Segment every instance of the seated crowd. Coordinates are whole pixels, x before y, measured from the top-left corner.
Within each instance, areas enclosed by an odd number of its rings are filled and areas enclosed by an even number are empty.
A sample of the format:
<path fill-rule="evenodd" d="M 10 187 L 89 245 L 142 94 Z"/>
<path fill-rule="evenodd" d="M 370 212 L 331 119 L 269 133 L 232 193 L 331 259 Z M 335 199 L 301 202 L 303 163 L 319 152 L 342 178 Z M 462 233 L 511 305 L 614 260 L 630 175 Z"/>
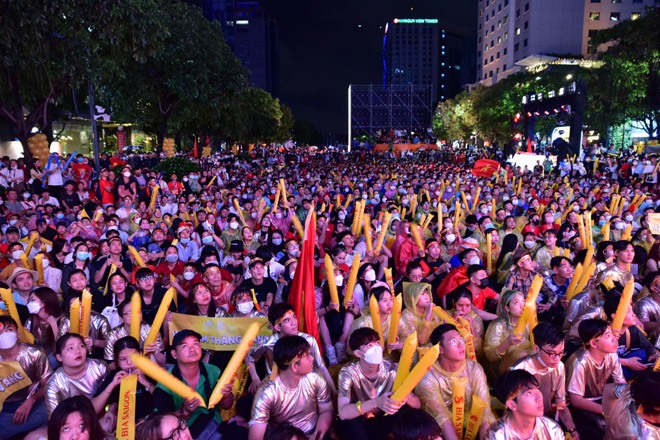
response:
<path fill-rule="evenodd" d="M 87 157 L 55 157 L 46 164 L 5 159 L 0 177 L 4 190 L 0 205 L 0 369 L 3 378 L 0 393 L 1 439 L 124 439 L 128 428 L 139 439 L 420 439 L 660 439 L 660 372 L 654 368 L 660 352 L 660 241 L 655 216 L 660 210 L 657 158 L 635 155 L 562 158 L 556 165 L 528 170 L 505 163 L 488 178 L 473 170 L 473 164 L 444 160 L 456 151 L 423 152 L 404 162 L 394 158 L 324 151 L 294 154 L 257 146 L 249 161 L 224 152 L 192 160 L 198 169 L 184 175 L 155 173 L 156 156 L 103 157 L 98 176 Z M 216 341 L 236 340 L 252 321 L 263 325 L 259 336 L 246 352 L 236 375 L 216 388 L 234 353 Z M 134 415 L 124 415 L 122 388 L 134 377 Z M 153 377 L 162 368 L 194 395 Z"/>

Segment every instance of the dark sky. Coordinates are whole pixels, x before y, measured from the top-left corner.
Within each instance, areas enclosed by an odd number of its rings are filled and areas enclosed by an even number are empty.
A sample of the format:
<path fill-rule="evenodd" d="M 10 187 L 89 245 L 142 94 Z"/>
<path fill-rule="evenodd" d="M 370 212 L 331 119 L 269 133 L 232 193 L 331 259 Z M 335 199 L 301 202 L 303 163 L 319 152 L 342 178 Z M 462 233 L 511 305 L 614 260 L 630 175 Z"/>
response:
<path fill-rule="evenodd" d="M 395 18 L 438 18 L 440 22 L 461 29 L 475 31 L 477 19 L 477 0 L 265 0 L 260 2 L 277 22 L 280 44 L 280 76 L 278 97 L 292 109 L 295 118 L 312 121 L 326 138 L 331 131 L 334 139 L 338 134 L 347 132 L 347 90 L 349 84 L 382 84 L 382 42 L 385 23 Z"/>

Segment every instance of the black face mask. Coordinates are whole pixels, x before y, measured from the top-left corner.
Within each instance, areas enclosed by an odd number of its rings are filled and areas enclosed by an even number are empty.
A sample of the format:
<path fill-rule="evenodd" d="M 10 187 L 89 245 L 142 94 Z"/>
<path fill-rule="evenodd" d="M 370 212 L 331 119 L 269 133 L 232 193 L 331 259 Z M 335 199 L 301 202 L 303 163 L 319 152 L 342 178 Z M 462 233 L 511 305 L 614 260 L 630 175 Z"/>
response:
<path fill-rule="evenodd" d="M 488 277 L 484 278 L 479 281 L 479 286 L 483 289 L 488 287 L 489 285 L 489 281 L 490 281 Z"/>

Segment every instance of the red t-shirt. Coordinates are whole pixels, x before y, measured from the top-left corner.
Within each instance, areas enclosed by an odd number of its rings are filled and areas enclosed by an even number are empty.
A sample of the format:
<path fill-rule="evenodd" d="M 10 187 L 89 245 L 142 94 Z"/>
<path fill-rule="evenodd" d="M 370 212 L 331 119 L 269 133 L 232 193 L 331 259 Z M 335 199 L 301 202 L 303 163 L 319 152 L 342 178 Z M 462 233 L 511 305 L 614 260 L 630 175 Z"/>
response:
<path fill-rule="evenodd" d="M 114 202 L 113 186 L 111 182 L 107 180 L 101 179 L 99 183 L 99 188 L 101 193 L 102 201 L 101 199 L 102 204 L 113 204 Z M 108 191 L 103 190 L 107 187 Z"/>
<path fill-rule="evenodd" d="M 472 293 L 472 301 L 474 306 L 482 311 L 484 309 L 487 299 L 493 299 L 498 295 L 495 291 L 489 287 L 482 289 L 475 297 L 475 293 L 468 287 L 468 288 Z"/>

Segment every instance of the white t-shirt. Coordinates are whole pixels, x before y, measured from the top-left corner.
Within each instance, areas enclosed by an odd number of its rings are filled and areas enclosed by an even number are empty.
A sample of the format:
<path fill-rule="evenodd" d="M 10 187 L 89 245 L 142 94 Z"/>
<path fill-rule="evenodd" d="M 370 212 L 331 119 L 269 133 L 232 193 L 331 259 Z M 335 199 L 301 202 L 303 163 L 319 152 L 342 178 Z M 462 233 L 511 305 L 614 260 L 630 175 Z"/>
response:
<path fill-rule="evenodd" d="M 53 159 L 51 159 L 49 167 L 44 169 L 44 171 L 50 171 L 48 174 L 48 186 L 62 186 L 63 184 L 61 169 L 54 170 L 57 168 L 57 162 Z"/>

